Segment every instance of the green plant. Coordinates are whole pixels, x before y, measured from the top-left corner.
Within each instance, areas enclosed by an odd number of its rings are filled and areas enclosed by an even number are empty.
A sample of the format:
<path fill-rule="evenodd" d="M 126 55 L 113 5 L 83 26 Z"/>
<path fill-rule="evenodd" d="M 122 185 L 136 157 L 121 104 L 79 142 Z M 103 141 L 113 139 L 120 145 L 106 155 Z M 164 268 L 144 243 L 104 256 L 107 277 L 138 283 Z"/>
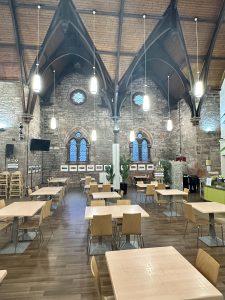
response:
<path fill-rule="evenodd" d="M 124 155 L 120 157 L 120 174 L 122 178 L 122 182 L 126 182 L 128 178 L 129 174 L 129 167 L 131 163 L 131 159 L 130 158 L 126 158 L 126 156 Z"/>
<path fill-rule="evenodd" d="M 113 168 L 113 166 L 111 165 L 109 165 L 105 167 L 105 172 L 107 173 L 106 178 L 110 183 L 113 183 L 113 181 L 115 174 Z"/>
<path fill-rule="evenodd" d="M 163 167 L 164 171 L 164 182 L 167 184 L 171 184 L 171 167 L 172 169 L 171 163 L 167 160 L 161 160 L 163 161 L 159 161 L 161 162 L 161 166 Z"/>

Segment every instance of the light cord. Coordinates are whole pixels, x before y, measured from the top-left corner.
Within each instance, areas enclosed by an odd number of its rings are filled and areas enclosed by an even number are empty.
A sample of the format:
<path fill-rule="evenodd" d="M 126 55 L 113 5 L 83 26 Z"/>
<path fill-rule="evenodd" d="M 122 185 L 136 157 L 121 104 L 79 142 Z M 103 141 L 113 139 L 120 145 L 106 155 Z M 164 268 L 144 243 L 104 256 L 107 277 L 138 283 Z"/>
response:
<path fill-rule="evenodd" d="M 133 91 L 132 84 L 133 84 L 132 77 L 132 73 L 131 75 L 131 90 L 130 88 L 131 92 L 131 99 L 130 97 L 131 103 L 131 110 L 132 124 L 132 130 L 134 130 L 134 126 L 133 113 L 133 106 L 132 95 Z"/>
<path fill-rule="evenodd" d="M 146 34 L 146 25 L 145 23 L 146 15 L 143 15 L 144 23 L 144 61 L 145 59 L 144 64 L 144 71 L 145 77 L 144 90 L 145 96 L 146 94 L 146 46 L 145 42 Z"/>
<path fill-rule="evenodd" d="M 38 75 L 39 67 L 39 46 L 40 40 L 39 42 L 40 37 L 39 39 L 40 31 L 40 23 L 39 25 L 40 10 L 41 6 L 40 5 L 36 6 L 38 7 L 38 26 L 37 30 L 38 28 L 37 33 L 37 56 L 36 71 Z"/>
<path fill-rule="evenodd" d="M 168 106 L 169 116 L 169 120 L 170 118 L 170 105 L 169 94 L 170 90 L 169 87 L 170 89 L 169 82 L 170 78 L 168 75 L 168 84 L 167 88 L 168 96 Z"/>
<path fill-rule="evenodd" d="M 94 77 L 95 75 L 95 56 L 96 58 L 95 49 L 95 28 L 96 30 L 95 26 L 96 28 L 95 24 L 96 26 L 95 22 L 95 18 L 96 12 L 97 11 L 93 10 L 93 17 L 94 15 L 93 20 L 93 32 L 94 30 L 93 35 L 93 45 L 94 59 L 93 65 Z"/>
<path fill-rule="evenodd" d="M 198 27 L 197 22 L 198 24 L 198 19 L 197 17 L 193 20 L 195 20 L 196 27 L 195 25 L 196 33 L 196 44 L 197 48 L 196 46 L 197 50 L 197 78 L 199 81 L 199 63 L 198 54 L 199 50 L 198 47 L 199 49 L 198 36 Z"/>

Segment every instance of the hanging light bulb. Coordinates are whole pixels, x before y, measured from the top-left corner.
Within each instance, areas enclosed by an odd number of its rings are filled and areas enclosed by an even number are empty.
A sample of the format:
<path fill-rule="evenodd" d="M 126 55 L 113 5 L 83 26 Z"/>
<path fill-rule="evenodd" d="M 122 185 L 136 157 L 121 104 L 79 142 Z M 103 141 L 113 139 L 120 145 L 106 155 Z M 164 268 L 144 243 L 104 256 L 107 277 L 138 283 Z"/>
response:
<path fill-rule="evenodd" d="M 94 56 L 93 69 L 94 73 L 90 81 L 90 90 L 91 94 L 97 94 L 98 90 L 98 83 L 95 73 L 95 16 L 96 12 L 97 11 L 93 10 L 93 36 L 94 34 L 93 41 L 93 50 Z"/>
<path fill-rule="evenodd" d="M 131 130 L 130 133 L 130 142 L 134 142 L 135 140 L 135 134 L 134 130 Z"/>
<path fill-rule="evenodd" d="M 172 131 L 173 129 L 173 123 L 171 119 L 170 112 L 170 103 L 169 99 L 170 101 L 169 97 L 170 89 L 169 81 L 170 77 L 168 75 L 168 86 L 167 84 L 168 92 L 168 104 L 169 118 L 167 122 L 167 131 Z"/>
<path fill-rule="evenodd" d="M 171 119 L 170 118 L 167 122 L 167 131 L 172 131 L 173 129 L 173 123 Z"/>
<path fill-rule="evenodd" d="M 198 19 L 197 16 L 194 20 L 196 24 L 196 40 L 197 48 L 196 46 L 197 50 L 197 79 L 194 86 L 194 93 L 195 97 L 200 98 L 203 96 L 204 92 L 204 88 L 203 83 L 200 79 L 199 77 L 200 71 L 199 73 L 198 58 L 198 32 L 197 23 Z"/>
<path fill-rule="evenodd" d="M 96 141 L 97 139 L 97 134 L 95 129 L 93 129 L 91 135 L 91 137 L 92 141 Z"/>
<path fill-rule="evenodd" d="M 146 93 L 143 98 L 143 111 L 149 111 L 150 109 L 150 100 L 148 95 Z"/>
<path fill-rule="evenodd" d="M 144 91 L 143 105 L 142 106 L 144 112 L 145 110 L 145 112 L 150 110 L 150 101 L 149 97 L 146 92 L 147 83 L 146 80 L 146 75 L 147 77 L 146 71 L 147 67 L 146 69 L 146 47 L 145 40 L 146 36 L 145 29 L 145 22 L 146 16 L 144 13 L 143 17 L 144 21 L 144 71 L 145 75 L 144 73 L 145 78 Z"/>
<path fill-rule="evenodd" d="M 53 115 L 50 122 L 50 127 L 53 131 L 54 130 L 57 128 L 57 123 L 56 119 L 54 115 L 54 104 L 53 107 Z M 54 103 L 56 102 L 55 89 L 55 70 L 53 70 L 54 77 L 53 82 L 54 83 L 53 92 Z"/>
<path fill-rule="evenodd" d="M 36 68 L 36 72 L 33 76 L 32 81 L 32 90 L 36 93 L 40 93 L 42 88 L 41 79 L 40 75 L 39 74 L 39 59 L 38 55 L 39 49 L 39 18 L 39 12 L 41 7 L 42 6 L 38 5 L 38 20 L 37 37 L 37 51 Z"/>

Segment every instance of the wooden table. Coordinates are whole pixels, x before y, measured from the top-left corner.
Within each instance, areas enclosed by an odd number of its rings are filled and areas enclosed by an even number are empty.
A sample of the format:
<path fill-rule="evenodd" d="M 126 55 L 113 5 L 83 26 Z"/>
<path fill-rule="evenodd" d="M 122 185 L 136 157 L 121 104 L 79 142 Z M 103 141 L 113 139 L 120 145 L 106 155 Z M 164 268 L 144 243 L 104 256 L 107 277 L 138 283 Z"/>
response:
<path fill-rule="evenodd" d="M 220 203 L 214 202 L 199 202 L 191 203 L 189 202 L 195 210 L 203 214 L 208 214 L 209 216 L 209 236 L 202 236 L 198 238 L 207 245 L 211 247 L 219 246 L 223 246 L 222 240 L 217 237 L 216 234 L 214 222 L 214 213 L 225 213 L 225 205 Z"/>
<path fill-rule="evenodd" d="M 124 213 L 141 213 L 141 217 L 149 217 L 149 214 L 143 209 L 138 205 L 112 205 L 108 206 L 90 206 L 86 207 L 85 212 L 85 219 L 88 220 L 93 219 L 93 215 L 102 215 L 111 214 L 112 216 L 112 218 L 122 218 Z"/>
<path fill-rule="evenodd" d="M 178 216 L 178 214 L 172 210 L 173 201 L 175 197 L 186 196 L 189 194 L 185 192 L 180 190 L 174 189 L 165 189 L 161 190 L 159 189 L 155 191 L 158 192 L 156 193 L 168 200 L 170 208 L 170 211 L 165 211 L 164 213 L 165 215 L 170 217 L 174 217 Z"/>
<path fill-rule="evenodd" d="M 38 189 L 39 190 L 33 192 L 30 196 L 55 196 L 64 188 L 62 187 L 45 187 Z"/>
<path fill-rule="evenodd" d="M 116 300 L 138 300 L 136 299 L 145 300 L 170 300 L 193 299 L 206 299 L 223 300 L 223 295 L 192 265 L 173 247 L 169 246 L 170 247 L 149 248 L 135 249 L 131 250 L 115 251 L 106 252 L 106 259 Z"/>
<path fill-rule="evenodd" d="M 19 202 L 14 202 L 9 205 L 4 207 L 5 208 L 0 209 L 0 217 L 13 217 L 12 234 L 12 239 L 14 244 L 18 243 L 17 242 L 17 233 L 18 221 L 19 217 L 31 217 L 35 215 L 45 204 L 45 201 L 23 201 Z"/>
<path fill-rule="evenodd" d="M 5 270 L 0 270 L 0 284 L 6 276 L 7 275 L 7 271 Z"/>
<path fill-rule="evenodd" d="M 86 190 L 90 189 L 90 184 L 88 184 L 84 186 L 85 191 Z M 102 189 L 103 185 L 104 184 L 98 184 L 98 188 L 101 189 Z M 111 185 L 112 188 L 113 186 L 113 184 L 109 184 Z"/>
<path fill-rule="evenodd" d="M 92 193 L 93 200 L 100 199 L 119 199 L 121 198 L 120 194 L 119 194 L 116 192 L 98 192 L 96 193 Z"/>
<path fill-rule="evenodd" d="M 85 181 L 87 179 L 85 178 L 81 178 L 80 181 L 81 182 Z M 91 181 L 95 181 L 96 179 L 92 177 L 91 180 Z"/>
<path fill-rule="evenodd" d="M 54 183 L 61 184 L 59 183 L 63 184 L 66 184 L 69 179 L 69 177 L 61 177 L 63 178 L 57 177 L 59 178 L 55 177 L 57 178 L 53 178 L 47 182 L 50 183 Z"/>
<path fill-rule="evenodd" d="M 156 188 L 158 185 L 158 183 L 141 183 L 143 184 L 140 183 L 135 185 L 140 188 L 147 188 L 148 185 L 154 185 Z M 169 188 L 169 185 L 165 185 L 166 188 Z"/>

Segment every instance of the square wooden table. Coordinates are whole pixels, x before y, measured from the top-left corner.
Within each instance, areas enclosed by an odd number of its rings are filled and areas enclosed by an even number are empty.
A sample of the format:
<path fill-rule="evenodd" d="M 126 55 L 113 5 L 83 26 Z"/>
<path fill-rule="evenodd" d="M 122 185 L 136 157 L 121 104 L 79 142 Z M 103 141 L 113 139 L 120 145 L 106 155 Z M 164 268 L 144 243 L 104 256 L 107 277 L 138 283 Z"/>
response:
<path fill-rule="evenodd" d="M 137 205 L 112 205 L 108 206 L 90 206 L 86 207 L 85 212 L 85 219 L 88 220 L 93 219 L 93 215 L 102 215 L 111 214 L 112 216 L 112 218 L 122 218 L 124 213 L 141 213 L 141 217 L 149 217 L 149 215 L 141 206 Z"/>
<path fill-rule="evenodd" d="M 182 196 L 186 196 L 189 194 L 185 192 L 177 189 L 161 189 L 163 190 L 158 189 L 157 191 L 156 189 L 157 194 L 159 195 L 165 199 L 167 199 L 170 207 L 170 211 L 165 211 L 164 214 L 169 217 L 177 217 L 178 215 L 177 213 L 172 210 L 173 202 L 174 198 Z"/>
<path fill-rule="evenodd" d="M 223 246 L 223 243 L 221 239 L 216 236 L 215 226 L 214 221 L 214 213 L 225 213 L 225 204 L 214 202 L 199 202 L 191 203 L 189 202 L 195 210 L 203 214 L 208 214 L 209 216 L 209 236 L 202 236 L 198 238 L 207 245 L 211 247 L 219 246 Z"/>
<path fill-rule="evenodd" d="M 55 187 L 51 186 L 53 187 L 45 187 L 41 188 L 36 191 L 32 192 L 30 196 L 55 196 L 64 188 L 62 187 Z"/>
<path fill-rule="evenodd" d="M 139 300 L 170 300 L 193 299 L 206 299 L 223 300 L 223 295 L 192 265 L 173 247 L 169 246 L 170 247 L 147 248 L 128 250 L 106 252 L 106 259 L 116 300 Z"/>
<path fill-rule="evenodd" d="M 19 217 L 31 217 L 35 215 L 45 204 L 45 201 L 22 201 L 20 202 L 14 202 L 9 205 L 4 207 L 5 208 L 0 209 L 0 217 L 9 217 L 13 218 L 12 233 L 12 239 L 14 244 L 18 243 L 17 242 L 17 233 L 18 221 Z"/>
<path fill-rule="evenodd" d="M 7 271 L 5 270 L 0 270 L 0 284 L 6 276 L 7 275 Z"/>
<path fill-rule="evenodd" d="M 47 182 L 51 184 L 52 183 L 61 184 L 59 183 L 63 184 L 66 184 L 69 179 L 69 177 L 61 177 L 63 178 L 57 177 L 59 178 L 55 177 L 57 178 L 53 178 Z"/>
<path fill-rule="evenodd" d="M 116 199 L 114 200 L 119 199 L 121 198 L 121 195 L 116 192 L 95 192 L 97 193 L 92 193 L 92 196 L 93 200 L 100 199 Z"/>

